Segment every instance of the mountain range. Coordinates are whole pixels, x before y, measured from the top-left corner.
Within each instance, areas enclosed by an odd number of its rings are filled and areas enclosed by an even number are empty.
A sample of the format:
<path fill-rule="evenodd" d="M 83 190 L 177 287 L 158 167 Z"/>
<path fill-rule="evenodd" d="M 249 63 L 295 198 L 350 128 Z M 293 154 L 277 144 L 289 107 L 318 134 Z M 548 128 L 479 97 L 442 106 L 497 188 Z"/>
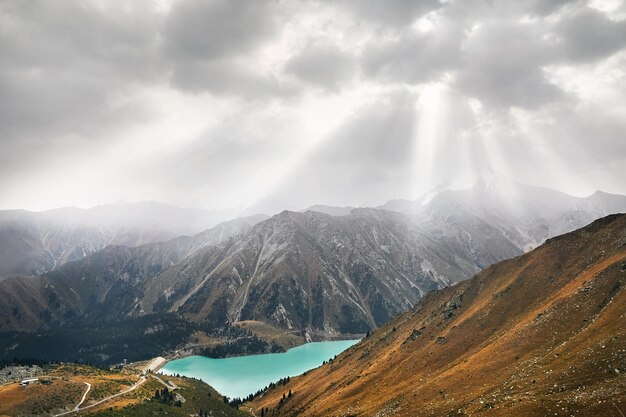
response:
<path fill-rule="evenodd" d="M 549 240 L 533 251 L 489 267 L 472 278 L 457 285 L 429 294 L 409 311 L 394 318 L 357 344 L 322 366 L 270 389 L 255 398 L 250 405 L 257 414 L 281 416 L 510 416 L 619 416 L 626 405 L 626 326 L 626 214 L 607 216 L 582 229 Z"/>
<path fill-rule="evenodd" d="M 270 217 L 256 216 L 229 221 L 194 235 L 137 245 L 110 245 L 35 277 L 13 277 L 0 282 L 0 332 L 30 332 L 75 326 L 89 321 L 118 322 L 126 319 L 169 315 L 200 325 L 221 326 L 245 320 L 260 321 L 284 330 L 300 332 L 309 340 L 366 333 L 413 306 L 428 293 L 458 284 L 490 265 L 522 254 L 553 236 L 576 229 L 610 213 L 626 211 L 626 197 L 600 193 L 582 199 L 550 190 L 502 181 L 479 181 L 469 190 L 444 190 L 431 197 L 412 202 L 396 200 L 378 208 L 337 208 L 318 206 L 317 211 L 283 212 Z"/>

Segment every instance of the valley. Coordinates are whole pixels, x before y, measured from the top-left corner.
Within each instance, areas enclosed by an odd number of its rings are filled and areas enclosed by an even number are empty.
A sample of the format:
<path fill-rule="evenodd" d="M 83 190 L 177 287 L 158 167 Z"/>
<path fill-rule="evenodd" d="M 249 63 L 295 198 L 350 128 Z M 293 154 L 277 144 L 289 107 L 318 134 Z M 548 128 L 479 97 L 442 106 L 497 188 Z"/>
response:
<path fill-rule="evenodd" d="M 133 247 L 111 246 L 38 277 L 8 279 L 0 282 L 4 328 L 0 338 L 0 349 L 5 359 L 63 361 L 65 365 L 45 365 L 30 372 L 41 381 L 26 390 L 14 383 L 2 387 L 8 414 L 71 415 L 77 408 L 95 415 L 142 415 L 159 410 L 153 391 L 163 388 L 205 389 L 200 381 L 171 375 L 184 374 L 215 382 L 224 392 L 231 392 L 225 375 L 234 374 L 218 362 L 265 361 L 263 354 L 289 351 L 286 357 L 316 346 L 305 342 L 365 338 L 333 359 L 308 364 L 302 359 L 297 370 L 283 370 L 279 363 L 272 366 L 274 385 L 269 379 L 245 392 L 233 391 L 250 401 L 239 408 L 260 415 L 442 415 L 453 411 L 459 415 L 532 415 L 548 410 L 562 416 L 605 410 L 626 392 L 626 338 L 621 324 L 625 316 L 623 290 L 626 271 L 626 215 L 610 215 L 578 230 L 550 239 L 525 255 L 501 226 L 492 228 L 464 204 L 451 204 L 446 217 L 441 206 L 418 215 L 374 209 L 355 209 L 348 215 L 334 216 L 317 212 L 283 212 L 266 220 L 253 218 L 234 220 L 193 236 Z M 165 355 L 175 360 L 163 378 L 146 372 L 145 358 Z M 214 407 L 231 416 L 240 412 L 213 390 L 211 403 L 195 402 L 193 406 Z M 204 355 L 208 374 L 175 367 L 193 359 Z M 129 360 L 134 364 L 107 371 L 72 362 L 109 365 Z M 253 377 L 244 370 L 242 387 Z M 469 271 L 479 271 L 472 279 L 464 278 Z"/>
<path fill-rule="evenodd" d="M 626 0 L 343 0 L 339 1 L 227 0 L 78 0 L 48 1 L 0 0 L 0 417 L 626 417 Z"/>
<path fill-rule="evenodd" d="M 429 293 L 408 311 L 397 315 L 355 344 L 346 344 L 338 355 L 323 353 L 329 360 L 304 365 L 304 358 L 296 359 L 298 352 L 315 348 L 311 343 L 289 351 L 300 370 L 287 370 L 282 362 L 272 364 L 261 355 L 237 357 L 232 362 L 192 356 L 194 349 L 172 351 L 164 375 L 153 375 L 166 361 L 158 358 L 105 370 L 71 363 L 6 368 L 21 379 L 38 378 L 25 388 L 14 382 L 0 386 L 0 415 L 71 415 L 77 407 L 91 415 L 100 416 L 169 414 L 196 415 L 195 409 L 212 410 L 212 415 L 317 416 L 375 415 L 414 416 L 464 415 L 469 416 L 547 415 L 568 416 L 607 415 L 624 410 L 626 394 L 626 335 L 623 324 L 626 313 L 626 214 L 607 216 L 581 229 L 550 239 L 533 251 L 488 267 L 467 281 Z M 271 340 L 283 350 L 305 340 L 256 320 L 234 323 L 244 338 L 252 334 L 260 340 Z M 226 393 L 256 392 L 244 403 L 227 404 L 222 394 L 191 376 L 216 383 Z M 253 375 L 257 366 L 270 366 L 276 375 L 254 386 Z M 215 357 L 227 355 L 221 344 L 195 333 L 199 347 L 213 346 Z M 231 335 L 223 342 L 236 345 L 238 338 Z M 161 397 L 164 387 L 177 395 Z M 241 351 L 235 355 L 248 355 L 257 351 Z M 235 384 L 234 374 L 244 379 Z M 267 370 L 258 375 L 267 378 Z"/>

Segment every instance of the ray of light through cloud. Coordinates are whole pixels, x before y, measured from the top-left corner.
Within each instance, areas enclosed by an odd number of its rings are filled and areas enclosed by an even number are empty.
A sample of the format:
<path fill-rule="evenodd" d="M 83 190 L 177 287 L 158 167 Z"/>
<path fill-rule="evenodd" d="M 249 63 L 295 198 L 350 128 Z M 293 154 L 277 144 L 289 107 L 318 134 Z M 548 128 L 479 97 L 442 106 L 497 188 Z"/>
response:
<path fill-rule="evenodd" d="M 554 188 L 571 194 L 586 195 L 598 190 L 626 194 L 623 174 L 626 163 L 626 6 L 622 0 L 498 2 L 460 1 L 391 2 L 383 7 L 372 1 L 313 2 L 220 0 L 141 0 L 129 5 L 92 0 L 57 3 L 8 0 L 0 5 L 0 208 L 44 209 L 70 205 L 86 207 L 113 201 L 155 200 L 178 205 L 249 212 L 304 208 L 312 204 L 377 206 L 391 199 L 415 199 L 441 186 L 468 187 L 480 174 L 493 173 L 519 182 Z"/>

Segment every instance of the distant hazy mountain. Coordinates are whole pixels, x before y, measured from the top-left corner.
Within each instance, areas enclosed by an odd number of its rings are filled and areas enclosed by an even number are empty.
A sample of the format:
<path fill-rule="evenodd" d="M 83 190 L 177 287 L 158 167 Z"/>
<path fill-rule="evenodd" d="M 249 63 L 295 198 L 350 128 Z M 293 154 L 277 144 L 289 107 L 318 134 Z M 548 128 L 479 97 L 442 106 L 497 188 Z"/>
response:
<path fill-rule="evenodd" d="M 180 208 L 152 202 L 122 203 L 102 205 L 90 209 L 64 208 L 40 212 L 32 212 L 21 210 L 10 210 L 0 211 L 0 278 L 15 275 L 36 275 L 52 270 L 57 266 L 78 259 L 95 252 L 110 244 L 116 244 L 134 246 L 152 242 L 164 241 L 178 236 L 195 234 L 207 229 L 228 218 L 228 213 Z"/>
<path fill-rule="evenodd" d="M 597 219 L 613 213 L 626 212 L 626 196 L 597 192 L 590 196 L 582 198 L 576 197 L 550 189 L 525 185 L 498 177 L 480 178 L 472 188 L 464 190 L 444 190 L 433 195 L 415 201 L 395 200 L 378 208 L 396 211 L 409 215 L 417 222 L 428 225 L 433 228 L 462 228 L 465 222 L 478 218 L 499 229 L 504 236 L 520 249 L 527 251 L 539 245 L 547 239 L 582 227 Z"/>
<path fill-rule="evenodd" d="M 334 216 L 342 216 L 347 215 L 351 213 L 351 211 L 355 209 L 355 207 L 348 207 L 350 206 L 342 207 L 338 207 L 326 205 L 313 205 L 302 211 L 311 211 L 323 213 Z"/>
<path fill-rule="evenodd" d="M 405 215 L 373 209 L 359 209 L 346 216 L 335 216 L 309 211 L 304 213 L 284 212 L 256 225 L 246 234 L 217 249 L 208 250 L 164 272 L 151 281 L 141 305 L 144 311 L 177 311 L 197 320 L 232 320 L 253 319 L 272 323 L 288 329 L 302 329 L 331 334 L 364 332 L 383 323 L 393 315 L 410 307 L 423 295 L 434 289 L 444 287 L 465 279 L 474 272 L 500 259 L 511 257 L 520 252 L 483 222 L 475 227 L 486 236 L 473 236 L 473 246 L 458 235 L 435 240 Z"/>

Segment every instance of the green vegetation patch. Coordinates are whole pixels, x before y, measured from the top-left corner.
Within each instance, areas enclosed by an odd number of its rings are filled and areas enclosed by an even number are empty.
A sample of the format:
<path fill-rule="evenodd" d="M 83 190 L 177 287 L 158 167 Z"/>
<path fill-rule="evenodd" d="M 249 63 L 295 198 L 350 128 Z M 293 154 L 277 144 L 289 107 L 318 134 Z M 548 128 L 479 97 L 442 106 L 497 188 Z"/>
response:
<path fill-rule="evenodd" d="M 174 384 L 179 388 L 172 391 L 168 390 L 167 401 L 163 400 L 164 385 L 151 378 L 141 389 L 137 390 L 140 395 L 145 396 L 143 402 L 119 408 L 104 409 L 91 415 L 95 417 L 108 417 L 161 416 L 165 415 L 186 417 L 203 415 L 243 417 L 248 415 L 225 403 L 223 397 L 216 391 L 204 382 L 190 378 L 163 377 L 163 379 Z M 172 401 L 168 401 L 171 395 Z"/>

